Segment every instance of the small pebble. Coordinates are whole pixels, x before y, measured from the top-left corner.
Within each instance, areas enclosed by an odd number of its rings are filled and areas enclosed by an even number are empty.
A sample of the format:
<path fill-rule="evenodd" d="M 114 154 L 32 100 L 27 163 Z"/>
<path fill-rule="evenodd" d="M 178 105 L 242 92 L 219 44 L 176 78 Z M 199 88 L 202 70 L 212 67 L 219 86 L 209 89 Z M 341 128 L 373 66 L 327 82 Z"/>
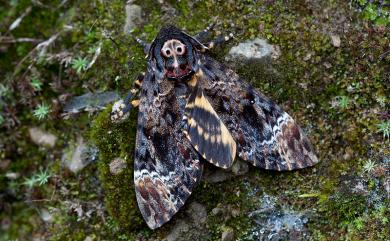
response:
<path fill-rule="evenodd" d="M 339 47 L 341 46 L 341 40 L 339 35 L 331 35 L 332 44 L 333 46 L 338 48 Z"/>
<path fill-rule="evenodd" d="M 126 163 L 124 159 L 118 157 L 112 160 L 109 165 L 110 173 L 114 175 L 116 175 L 120 173 L 127 167 Z"/>
<path fill-rule="evenodd" d="M 57 136 L 56 136 L 41 129 L 36 127 L 32 127 L 30 128 L 29 129 L 29 134 L 32 141 L 36 144 L 40 146 L 53 147 L 55 146 L 57 140 Z"/>
<path fill-rule="evenodd" d="M 233 241 L 234 239 L 234 231 L 232 230 L 226 230 L 228 231 L 224 231 L 222 234 L 221 240 L 224 241 Z"/>

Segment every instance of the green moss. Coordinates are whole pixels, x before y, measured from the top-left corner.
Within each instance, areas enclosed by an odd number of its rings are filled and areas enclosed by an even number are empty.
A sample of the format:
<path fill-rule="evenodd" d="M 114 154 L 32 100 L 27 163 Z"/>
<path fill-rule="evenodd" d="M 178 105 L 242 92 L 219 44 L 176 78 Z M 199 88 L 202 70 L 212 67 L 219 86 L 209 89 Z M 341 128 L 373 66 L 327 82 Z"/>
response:
<path fill-rule="evenodd" d="M 106 110 L 98 115 L 93 124 L 91 131 L 91 136 L 99 150 L 100 163 L 98 163 L 99 175 L 105 194 L 105 205 L 113 219 L 117 222 L 120 227 L 124 230 L 130 231 L 142 227 L 143 221 L 136 202 L 133 180 L 133 158 L 136 123 L 136 114 L 133 110 L 131 116 L 128 121 L 117 125 L 112 124 L 109 118 L 110 107 Z M 123 171 L 116 175 L 110 174 L 109 165 L 112 160 L 118 157 L 126 159 L 127 166 Z"/>
<path fill-rule="evenodd" d="M 390 24 L 390 12 L 388 8 L 388 6 L 383 6 L 386 5 L 379 2 L 373 2 L 365 0 L 355 0 L 351 2 L 356 5 L 361 11 L 364 18 L 373 22 L 378 25 L 380 25 L 385 26 Z"/>
<path fill-rule="evenodd" d="M 363 213 L 366 207 L 366 202 L 364 197 L 360 196 L 340 193 L 335 193 L 335 195 L 330 198 L 328 203 L 326 204 L 327 208 L 327 212 L 328 218 L 332 220 L 340 225 L 340 227 L 344 227 L 350 223 L 355 221 L 358 217 L 362 216 Z"/>
<path fill-rule="evenodd" d="M 14 222 L 18 222 L 18 225 L 11 225 L 10 229 L 4 234 L 5 236 L 0 235 L 0 240 L 8 240 L 17 239 L 18 237 L 30 235 L 31 234 L 33 230 L 37 228 L 36 226 L 31 225 L 31 221 L 38 218 L 40 218 L 36 216 L 36 211 L 30 208 L 26 208 L 26 206 L 20 203 L 13 206 L 14 209 L 19 209 L 24 211 L 22 212 L 18 212 L 14 215 L 10 217 L 9 216 L 7 217 L 5 213 L 1 213 L 0 215 L 0 219 L 5 221 L 6 222 L 5 218 L 10 218 L 10 224 Z"/>
<path fill-rule="evenodd" d="M 211 236 L 211 240 L 220 240 L 222 233 L 228 229 L 232 229 L 237 237 L 239 237 L 247 231 L 248 231 L 251 225 L 251 222 L 247 214 L 253 204 L 248 195 L 248 191 L 245 187 L 243 178 L 237 178 L 230 181 L 226 181 L 222 183 L 209 183 L 205 182 L 198 186 L 193 194 L 193 198 L 204 205 L 205 205 L 208 213 L 207 226 Z M 214 215 L 213 213 L 213 209 L 216 208 L 222 210 Z"/>

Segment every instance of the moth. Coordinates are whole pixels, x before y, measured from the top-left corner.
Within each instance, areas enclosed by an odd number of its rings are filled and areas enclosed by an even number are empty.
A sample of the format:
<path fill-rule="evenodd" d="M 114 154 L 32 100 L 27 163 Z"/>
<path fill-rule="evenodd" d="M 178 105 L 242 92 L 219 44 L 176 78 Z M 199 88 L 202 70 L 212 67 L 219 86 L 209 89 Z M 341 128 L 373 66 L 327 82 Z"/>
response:
<path fill-rule="evenodd" d="M 134 165 L 134 180 L 136 196 L 139 208 L 148 226 L 152 229 L 156 229 L 171 219 L 184 204 L 202 175 L 203 161 L 224 169 L 231 167 L 236 157 L 248 162 L 254 166 L 269 170 L 286 171 L 304 168 L 316 164 L 318 160 L 311 144 L 301 129 L 292 118 L 277 105 L 239 77 L 235 72 L 207 55 L 207 51 L 231 37 L 220 37 L 213 41 L 206 43 L 201 42 L 209 32 L 209 28 L 193 37 L 173 26 L 167 26 L 162 28 L 152 43 L 144 45 L 147 56 L 147 71 L 135 81 L 134 88 L 124 100 L 113 106 L 111 117 L 113 121 L 123 118 L 132 107 L 139 106 Z M 139 101 L 133 98 L 138 95 Z"/>

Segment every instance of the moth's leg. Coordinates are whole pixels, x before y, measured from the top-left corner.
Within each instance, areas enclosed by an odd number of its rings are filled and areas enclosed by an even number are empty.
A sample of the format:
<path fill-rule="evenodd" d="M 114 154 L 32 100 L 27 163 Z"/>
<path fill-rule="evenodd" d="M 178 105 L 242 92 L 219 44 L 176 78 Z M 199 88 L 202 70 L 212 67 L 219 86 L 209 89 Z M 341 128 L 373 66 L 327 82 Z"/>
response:
<path fill-rule="evenodd" d="M 193 36 L 196 39 L 200 42 L 204 42 L 205 41 L 209 38 L 211 34 L 210 31 L 214 28 L 215 24 L 216 23 L 211 23 L 213 24 L 210 24 L 207 28 Z"/>
<path fill-rule="evenodd" d="M 226 42 L 232 39 L 233 38 L 233 34 L 231 33 L 228 35 L 224 36 L 222 35 L 220 36 L 216 39 L 207 43 L 208 44 L 205 44 L 208 49 L 211 49 L 219 45 L 221 45 Z"/>
<path fill-rule="evenodd" d="M 138 97 L 140 88 L 141 88 L 143 79 L 144 79 L 144 73 L 141 73 L 137 79 L 138 80 L 134 81 L 133 86 L 131 90 L 126 96 L 124 100 L 123 99 L 118 101 L 113 104 L 112 110 L 110 114 L 111 121 L 116 122 L 127 118 L 129 111 L 133 108 L 138 107 L 139 103 L 139 99 L 134 99 Z"/>
<path fill-rule="evenodd" d="M 144 41 L 140 39 L 136 38 L 136 40 L 143 48 L 145 56 L 146 55 L 150 52 L 149 51 L 151 44 Z"/>

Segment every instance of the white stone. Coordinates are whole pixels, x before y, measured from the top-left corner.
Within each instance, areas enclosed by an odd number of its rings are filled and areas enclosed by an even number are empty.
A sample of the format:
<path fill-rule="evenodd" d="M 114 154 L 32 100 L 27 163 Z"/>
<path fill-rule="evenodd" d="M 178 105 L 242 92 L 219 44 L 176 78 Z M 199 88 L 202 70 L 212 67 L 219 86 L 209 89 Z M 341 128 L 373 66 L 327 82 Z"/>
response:
<path fill-rule="evenodd" d="M 339 47 L 341 46 L 341 40 L 339 35 L 332 34 L 330 37 L 331 37 L 332 43 L 333 46 L 338 48 Z"/>
<path fill-rule="evenodd" d="M 40 215 L 43 221 L 46 222 L 51 222 L 53 219 L 53 217 L 48 210 L 44 209 L 43 208 L 40 212 Z"/>
<path fill-rule="evenodd" d="M 234 58 L 257 59 L 261 59 L 265 57 L 271 57 L 275 59 L 279 57 L 280 55 L 280 49 L 277 47 L 270 44 L 265 40 L 264 39 L 256 38 L 257 39 L 247 41 L 239 44 L 238 45 L 231 48 L 228 54 L 230 58 Z"/>
<path fill-rule="evenodd" d="M 41 146 L 54 147 L 56 143 L 57 139 L 58 138 L 54 135 L 50 133 L 46 132 L 41 129 L 36 127 L 31 127 L 33 128 L 29 128 L 29 134 L 32 141 L 36 144 Z"/>
<path fill-rule="evenodd" d="M 126 164 L 125 160 L 121 158 L 116 158 L 112 160 L 109 165 L 109 169 L 111 174 L 116 175 L 122 172 L 122 170 L 126 168 L 127 165 Z"/>

